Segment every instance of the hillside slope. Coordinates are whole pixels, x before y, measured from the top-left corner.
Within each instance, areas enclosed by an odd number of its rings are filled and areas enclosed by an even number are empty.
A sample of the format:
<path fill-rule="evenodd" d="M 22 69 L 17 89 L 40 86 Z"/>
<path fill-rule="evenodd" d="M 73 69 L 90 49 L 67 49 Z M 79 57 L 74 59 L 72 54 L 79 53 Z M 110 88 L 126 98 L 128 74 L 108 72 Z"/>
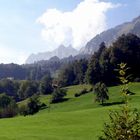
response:
<path fill-rule="evenodd" d="M 104 106 L 104 107 L 99 105 L 99 104 L 94 102 L 94 95 L 91 93 L 81 96 L 77 98 L 74 97 L 75 92 L 86 87 L 90 88 L 89 86 L 87 87 L 88 86 L 78 85 L 80 86 L 76 86 L 68 87 L 68 94 L 66 98 L 69 98 L 69 100 L 65 102 L 57 104 L 51 105 L 51 109 L 50 112 L 46 109 L 41 111 L 35 115 L 33 116 L 22 117 L 18 117 L 10 119 L 1 119 L 0 122 L 0 133 L 1 131 L 0 139 L 5 140 L 61 140 L 97 140 L 99 135 L 100 136 L 102 132 L 101 131 L 103 128 L 103 124 L 108 118 L 108 114 L 109 110 L 113 110 L 118 108 L 119 105 Z M 130 90 L 136 94 L 132 96 L 131 97 L 131 106 L 134 107 L 139 107 L 140 97 L 140 83 L 134 83 L 132 84 L 131 85 Z M 113 87 L 109 88 L 110 98 L 109 104 L 110 103 L 118 104 L 121 99 L 121 95 L 119 93 L 120 87 Z M 47 103 L 48 101 L 48 97 L 42 96 L 41 99 L 42 101 Z"/>

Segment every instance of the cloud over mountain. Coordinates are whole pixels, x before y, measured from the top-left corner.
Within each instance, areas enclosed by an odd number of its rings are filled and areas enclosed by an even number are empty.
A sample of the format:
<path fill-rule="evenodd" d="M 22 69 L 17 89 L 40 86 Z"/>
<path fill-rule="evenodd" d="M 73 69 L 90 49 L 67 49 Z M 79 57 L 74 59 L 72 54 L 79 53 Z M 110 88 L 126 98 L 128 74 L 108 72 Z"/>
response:
<path fill-rule="evenodd" d="M 120 5 L 116 4 L 116 5 L 109 2 L 102 2 L 99 0 L 84 0 L 78 4 L 76 8 L 71 11 L 65 12 L 61 11 L 57 9 L 49 9 L 44 13 L 37 19 L 37 22 L 45 26 L 42 30 L 42 35 L 43 39 L 47 41 L 48 46 L 52 46 L 54 50 L 58 45 L 63 44 L 67 46 L 71 44 L 74 48 L 79 48 L 83 46 L 92 38 L 99 33 L 106 29 L 106 15 L 105 15 L 108 10 L 112 8 L 118 7 Z"/>

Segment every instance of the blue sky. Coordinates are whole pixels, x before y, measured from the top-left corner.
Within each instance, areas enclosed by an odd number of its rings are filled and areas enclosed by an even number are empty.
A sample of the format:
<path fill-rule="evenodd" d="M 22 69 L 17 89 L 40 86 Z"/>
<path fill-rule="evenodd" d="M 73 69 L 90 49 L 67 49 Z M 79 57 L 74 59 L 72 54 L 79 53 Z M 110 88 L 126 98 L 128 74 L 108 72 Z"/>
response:
<path fill-rule="evenodd" d="M 140 15 L 140 0 L 84 0 L 88 2 L 83 3 L 78 7 L 83 0 L 23 0 L 0 0 L 0 63 L 11 63 L 11 62 L 20 64 L 24 63 L 27 57 L 32 53 L 43 52 L 55 49 L 59 45 L 62 43 L 66 45 L 72 44 L 75 48 L 79 49 L 84 44 L 93 36 L 107 29 L 115 26 L 121 23 L 131 20 L 139 15 Z M 83 19 L 89 20 L 90 23 L 85 22 L 81 26 L 82 20 L 79 15 L 79 24 L 75 14 L 83 15 L 87 12 L 88 16 L 88 5 L 91 1 L 95 1 L 93 4 L 97 3 L 101 10 L 94 12 L 94 6 L 93 11 L 93 16 L 96 18 L 91 18 L 85 15 Z M 88 32 L 89 27 L 85 27 L 85 23 L 90 24 L 95 34 L 91 33 L 89 34 Z M 67 21 L 67 14 L 71 21 L 73 19 L 71 24 L 65 22 L 65 18 Z M 63 17 L 64 25 L 59 19 L 56 22 L 56 17 Z M 76 18 L 71 18 L 73 14 Z M 97 19 L 97 23 L 92 21 Z M 51 15 L 55 17 L 51 19 Z M 76 31 L 75 25 L 78 27 Z M 85 30 L 81 30 L 84 26 Z M 87 37 L 88 33 L 90 38 Z M 54 9 L 49 11 L 48 9 Z M 99 19 L 99 14 L 101 16 Z M 83 11 L 81 11 L 83 7 Z M 57 24 L 61 24 L 58 26 Z M 54 26 L 53 21 L 55 24 Z M 96 29 L 99 28 L 99 30 Z"/>

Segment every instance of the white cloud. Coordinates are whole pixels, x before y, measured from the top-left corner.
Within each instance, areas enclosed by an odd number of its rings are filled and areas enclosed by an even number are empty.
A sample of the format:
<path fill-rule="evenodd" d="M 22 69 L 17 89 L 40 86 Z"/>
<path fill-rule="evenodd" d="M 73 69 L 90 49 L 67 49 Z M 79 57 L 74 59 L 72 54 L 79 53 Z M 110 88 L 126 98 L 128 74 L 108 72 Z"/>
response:
<path fill-rule="evenodd" d="M 114 8 L 120 6 L 119 4 L 115 5 L 109 2 L 102 2 L 98 0 L 85 0 L 80 3 L 77 6 L 74 10 L 67 12 L 63 12 L 59 10 L 55 9 L 48 9 L 42 16 L 37 19 L 37 22 L 44 25 L 44 27 L 42 30 L 42 34 L 43 38 L 51 48 L 49 49 L 53 49 L 55 48 L 59 45 L 61 44 L 68 45 L 72 44 L 74 48 L 79 48 L 83 46 L 92 38 L 106 29 L 106 16 L 105 14 L 109 9 Z"/>

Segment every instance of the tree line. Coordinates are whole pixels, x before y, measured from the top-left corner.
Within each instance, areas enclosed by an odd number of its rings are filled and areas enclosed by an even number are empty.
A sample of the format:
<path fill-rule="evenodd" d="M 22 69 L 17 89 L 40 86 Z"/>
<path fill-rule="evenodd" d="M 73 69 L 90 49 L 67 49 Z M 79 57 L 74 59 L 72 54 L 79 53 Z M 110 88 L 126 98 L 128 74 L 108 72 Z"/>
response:
<path fill-rule="evenodd" d="M 132 68 L 128 71 L 133 74 L 133 79 L 130 80 L 140 81 L 140 72 L 139 74 L 140 68 L 140 38 L 135 35 L 131 34 L 126 34 L 128 35 L 123 35 L 118 38 L 110 47 L 106 47 L 105 42 L 101 43 L 99 48 L 97 52 L 95 52 L 89 60 L 82 59 L 82 60 L 72 62 L 71 64 L 67 65 L 61 69 L 57 79 L 59 84 L 59 85 L 63 86 L 74 85 L 72 84 L 88 83 L 94 85 L 99 82 L 103 82 L 107 85 L 115 85 L 119 83 L 119 81 L 116 77 L 116 72 L 113 70 L 116 69 L 117 64 L 119 64 L 122 62 L 127 63 L 129 68 L 130 67 Z"/>

